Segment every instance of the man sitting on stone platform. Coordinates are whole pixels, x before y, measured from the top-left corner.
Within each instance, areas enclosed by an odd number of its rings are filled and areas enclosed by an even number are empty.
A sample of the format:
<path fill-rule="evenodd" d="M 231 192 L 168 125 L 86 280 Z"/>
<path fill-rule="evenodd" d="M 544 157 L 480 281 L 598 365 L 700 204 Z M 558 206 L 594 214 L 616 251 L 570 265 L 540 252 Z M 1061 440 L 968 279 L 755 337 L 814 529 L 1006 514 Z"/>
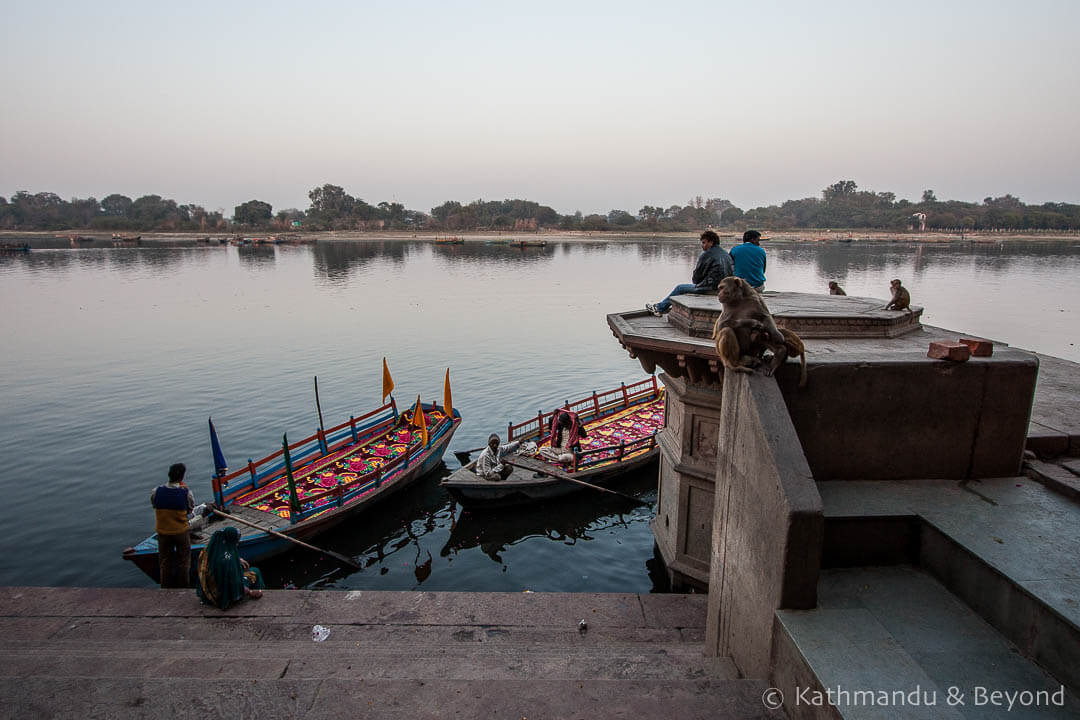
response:
<path fill-rule="evenodd" d="M 646 309 L 654 315 L 659 317 L 670 311 L 672 297 L 685 294 L 706 294 L 715 292 L 722 279 L 733 274 L 734 266 L 733 261 L 728 252 L 719 246 L 719 236 L 713 230 L 707 230 L 700 235 L 702 251 L 692 275 L 692 283 L 677 285 L 662 301 L 646 304 Z"/>

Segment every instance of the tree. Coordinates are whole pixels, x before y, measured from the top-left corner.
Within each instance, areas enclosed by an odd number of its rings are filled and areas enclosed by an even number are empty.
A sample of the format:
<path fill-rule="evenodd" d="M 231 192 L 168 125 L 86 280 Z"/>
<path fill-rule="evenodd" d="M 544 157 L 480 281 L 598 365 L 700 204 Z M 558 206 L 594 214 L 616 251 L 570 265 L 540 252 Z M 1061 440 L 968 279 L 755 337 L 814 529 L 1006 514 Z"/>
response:
<path fill-rule="evenodd" d="M 125 217 L 133 204 L 131 198 L 118 194 L 110 194 L 101 201 L 101 205 L 104 215 L 111 217 Z"/>
<path fill-rule="evenodd" d="M 937 199 L 933 190 L 929 189 L 923 191 L 922 196 L 922 203 L 930 203 L 937 202 Z"/>
<path fill-rule="evenodd" d="M 613 210 L 608 213 L 608 223 L 613 226 L 618 227 L 628 227 L 634 225 L 636 221 L 635 217 L 629 213 L 623 210 Z"/>
<path fill-rule="evenodd" d="M 251 226 L 263 226 L 268 224 L 273 216 L 272 211 L 272 206 L 268 203 L 257 200 L 251 200 L 235 207 L 233 219 L 235 223 Z"/>

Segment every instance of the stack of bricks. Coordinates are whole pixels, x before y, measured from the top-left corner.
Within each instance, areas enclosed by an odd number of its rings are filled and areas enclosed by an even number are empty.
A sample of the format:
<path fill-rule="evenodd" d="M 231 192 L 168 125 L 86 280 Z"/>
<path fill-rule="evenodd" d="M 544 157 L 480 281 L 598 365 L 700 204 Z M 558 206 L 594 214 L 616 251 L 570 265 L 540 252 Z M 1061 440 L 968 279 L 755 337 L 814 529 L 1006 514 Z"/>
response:
<path fill-rule="evenodd" d="M 960 338 L 958 342 L 931 342 L 926 356 L 933 359 L 940 359 L 961 362 L 967 361 L 971 357 L 988 357 L 992 355 L 993 343 L 989 341 L 970 338 Z"/>

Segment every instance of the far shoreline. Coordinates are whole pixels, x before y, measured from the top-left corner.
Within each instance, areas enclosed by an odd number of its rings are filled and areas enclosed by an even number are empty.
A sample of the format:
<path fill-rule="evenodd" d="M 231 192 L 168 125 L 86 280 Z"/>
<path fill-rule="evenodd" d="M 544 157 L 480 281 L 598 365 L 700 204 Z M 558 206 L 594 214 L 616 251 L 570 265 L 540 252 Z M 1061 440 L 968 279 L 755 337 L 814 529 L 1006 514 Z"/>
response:
<path fill-rule="evenodd" d="M 432 241 L 454 237 L 469 242 L 489 242 L 493 240 L 517 241 L 576 242 L 580 243 L 629 241 L 694 242 L 701 234 L 696 231 L 574 231 L 552 230 L 507 232 L 484 230 L 461 232 L 355 231 L 343 231 L 146 232 L 128 231 L 125 235 L 139 235 L 144 243 L 153 244 L 194 243 L 208 236 L 214 246 L 220 238 L 265 238 L 269 237 L 300 238 L 306 241 L 338 242 L 343 241 Z M 766 243 L 994 243 L 1006 241 L 1080 241 L 1080 231 L 975 232 L 894 232 L 890 231 L 802 229 L 766 232 Z M 18 238 L 26 240 L 66 240 L 77 236 L 99 242 L 113 242 L 112 231 L 73 229 L 55 231 L 0 231 L 0 242 Z M 741 232 L 717 230 L 723 244 L 741 241 Z"/>

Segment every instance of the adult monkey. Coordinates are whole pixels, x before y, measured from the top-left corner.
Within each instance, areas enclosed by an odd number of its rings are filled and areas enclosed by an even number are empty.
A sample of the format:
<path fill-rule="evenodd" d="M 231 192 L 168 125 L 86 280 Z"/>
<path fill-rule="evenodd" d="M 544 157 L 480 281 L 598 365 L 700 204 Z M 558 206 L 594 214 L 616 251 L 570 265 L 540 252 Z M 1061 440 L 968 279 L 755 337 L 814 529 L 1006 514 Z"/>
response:
<path fill-rule="evenodd" d="M 882 309 L 889 310 L 905 311 L 911 314 L 910 303 L 910 294 L 908 290 L 903 287 L 899 279 L 894 279 L 890 281 L 891 297 L 891 301 Z"/>
<path fill-rule="evenodd" d="M 800 387 L 805 387 L 807 380 L 805 346 L 797 334 L 790 330 L 777 327 L 761 296 L 742 278 L 730 277 L 722 280 L 718 288 L 717 298 L 723 305 L 723 312 L 714 325 L 713 339 L 725 368 L 738 372 L 752 372 L 753 368 L 760 365 L 763 352 L 768 349 L 772 354 L 772 361 L 762 370 L 766 376 L 772 376 L 789 356 L 800 357 L 801 361 Z"/>
<path fill-rule="evenodd" d="M 730 276 L 720 281 L 717 291 L 717 298 L 724 308 L 714 325 L 713 336 L 717 352 L 725 368 L 738 372 L 752 372 L 752 368 L 760 364 L 761 346 L 784 346 L 784 336 L 777 327 L 761 296 L 742 278 Z M 770 376 L 773 372 L 767 368 L 765 373 Z"/>

